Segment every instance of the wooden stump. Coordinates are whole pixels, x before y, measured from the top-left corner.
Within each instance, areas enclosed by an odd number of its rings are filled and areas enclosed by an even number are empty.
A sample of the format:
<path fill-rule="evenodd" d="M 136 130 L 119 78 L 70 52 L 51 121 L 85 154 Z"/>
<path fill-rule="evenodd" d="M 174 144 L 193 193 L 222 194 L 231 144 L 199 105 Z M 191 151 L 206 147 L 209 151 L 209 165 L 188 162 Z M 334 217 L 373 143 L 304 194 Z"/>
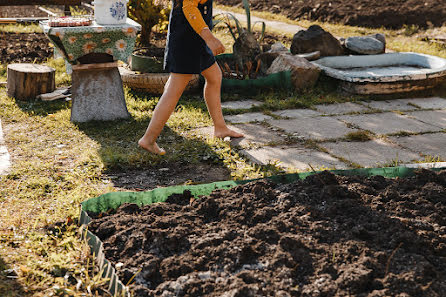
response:
<path fill-rule="evenodd" d="M 47 66 L 27 63 L 22 63 L 18 64 L 10 64 L 7 68 L 7 95 L 21 100 L 30 99 L 35 99 L 37 95 L 52 92 L 55 90 L 55 69 Z"/>

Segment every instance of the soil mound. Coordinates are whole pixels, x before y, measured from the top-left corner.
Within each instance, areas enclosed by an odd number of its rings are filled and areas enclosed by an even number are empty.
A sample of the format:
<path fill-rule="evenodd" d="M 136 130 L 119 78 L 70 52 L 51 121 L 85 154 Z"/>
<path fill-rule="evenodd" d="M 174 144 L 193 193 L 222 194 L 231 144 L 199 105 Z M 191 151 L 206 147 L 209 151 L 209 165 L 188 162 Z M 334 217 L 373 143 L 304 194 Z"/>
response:
<path fill-rule="evenodd" d="M 157 203 L 140 208 L 133 204 L 124 204 L 113 214 L 95 218 L 89 227 L 104 243 L 106 257 L 115 264 L 121 262 L 118 273 L 125 284 L 136 274 L 132 288 L 138 296 L 442 296 L 446 289 L 446 170 L 438 173 L 422 169 L 415 177 L 391 179 L 378 176 L 368 178 L 338 176 L 325 172 L 288 184 L 275 184 L 264 179 L 228 190 L 216 190 L 210 196 L 194 199 L 188 191 L 169 197 L 167 203 Z"/>
<path fill-rule="evenodd" d="M 44 62 L 53 55 L 53 48 L 49 47 L 50 40 L 42 33 L 16 33 L 0 32 L 0 63 L 24 63 L 28 62 L 35 63 L 40 63 Z"/>
<path fill-rule="evenodd" d="M 388 0 L 377 1 L 363 0 L 313 0 L 299 1 L 277 0 L 250 0 L 252 9 L 262 11 L 268 11 L 286 16 L 291 19 L 302 19 L 315 20 L 338 23 L 342 23 L 347 25 L 380 28 L 380 27 L 393 28 L 400 28 L 406 25 L 415 25 L 420 27 L 424 27 L 432 25 L 436 26 L 440 26 L 445 23 L 446 17 L 446 2 L 443 0 Z M 241 0 L 216 0 L 217 3 L 229 6 L 241 6 Z"/>

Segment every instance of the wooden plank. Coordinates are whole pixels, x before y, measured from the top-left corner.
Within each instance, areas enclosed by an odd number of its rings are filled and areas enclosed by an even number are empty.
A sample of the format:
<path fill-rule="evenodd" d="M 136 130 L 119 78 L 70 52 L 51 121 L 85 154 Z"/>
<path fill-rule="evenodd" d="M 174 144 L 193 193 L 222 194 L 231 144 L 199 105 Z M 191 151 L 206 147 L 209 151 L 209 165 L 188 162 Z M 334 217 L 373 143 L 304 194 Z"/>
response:
<path fill-rule="evenodd" d="M 79 5 L 81 4 L 81 0 L 13 0 L 15 1 L 7 0 L 0 0 L 0 6 L 8 6 L 35 5 Z"/>

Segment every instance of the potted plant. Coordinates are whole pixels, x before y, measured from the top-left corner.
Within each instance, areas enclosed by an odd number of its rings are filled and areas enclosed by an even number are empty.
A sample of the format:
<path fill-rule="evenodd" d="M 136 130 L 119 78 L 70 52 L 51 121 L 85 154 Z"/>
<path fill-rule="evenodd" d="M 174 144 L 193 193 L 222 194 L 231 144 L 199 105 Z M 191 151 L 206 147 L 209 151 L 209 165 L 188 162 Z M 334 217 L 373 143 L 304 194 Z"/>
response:
<path fill-rule="evenodd" d="M 250 92 L 264 88 L 291 88 L 290 72 L 284 72 L 267 75 L 262 71 L 266 67 L 260 67 L 262 62 L 259 55 L 262 53 L 261 44 L 264 38 L 266 29 L 266 25 L 263 21 L 252 23 L 249 0 L 241 0 L 245 10 L 247 22 L 247 26 L 243 27 L 238 19 L 232 13 L 224 13 L 216 16 L 214 22 L 214 27 L 220 24 L 226 25 L 234 41 L 233 48 L 233 54 L 223 54 L 216 57 L 223 74 L 222 90 L 232 90 L 236 89 Z M 256 38 L 253 29 L 257 23 L 261 25 L 260 37 Z"/>
<path fill-rule="evenodd" d="M 131 69 L 135 71 L 146 72 L 162 72 L 162 60 L 164 49 L 164 47 L 157 47 L 152 44 L 152 30 L 156 25 L 161 31 L 167 28 L 168 17 L 170 12 L 170 8 L 167 0 L 130 0 L 128 4 L 128 13 L 130 17 L 141 25 L 141 33 L 137 43 L 137 47 L 132 55 L 131 65 Z"/>

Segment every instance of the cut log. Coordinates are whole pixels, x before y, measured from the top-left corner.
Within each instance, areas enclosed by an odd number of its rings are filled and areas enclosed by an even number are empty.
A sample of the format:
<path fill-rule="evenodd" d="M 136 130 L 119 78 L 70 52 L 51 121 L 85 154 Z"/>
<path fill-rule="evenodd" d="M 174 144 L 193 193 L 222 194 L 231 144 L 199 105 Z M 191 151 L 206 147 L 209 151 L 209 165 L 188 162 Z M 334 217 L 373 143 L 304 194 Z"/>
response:
<path fill-rule="evenodd" d="M 55 69 L 47 66 L 27 63 L 23 63 L 19 64 L 10 64 L 7 68 L 7 92 L 8 96 L 21 100 L 31 99 L 35 99 L 37 95 L 52 92 L 55 90 Z"/>

